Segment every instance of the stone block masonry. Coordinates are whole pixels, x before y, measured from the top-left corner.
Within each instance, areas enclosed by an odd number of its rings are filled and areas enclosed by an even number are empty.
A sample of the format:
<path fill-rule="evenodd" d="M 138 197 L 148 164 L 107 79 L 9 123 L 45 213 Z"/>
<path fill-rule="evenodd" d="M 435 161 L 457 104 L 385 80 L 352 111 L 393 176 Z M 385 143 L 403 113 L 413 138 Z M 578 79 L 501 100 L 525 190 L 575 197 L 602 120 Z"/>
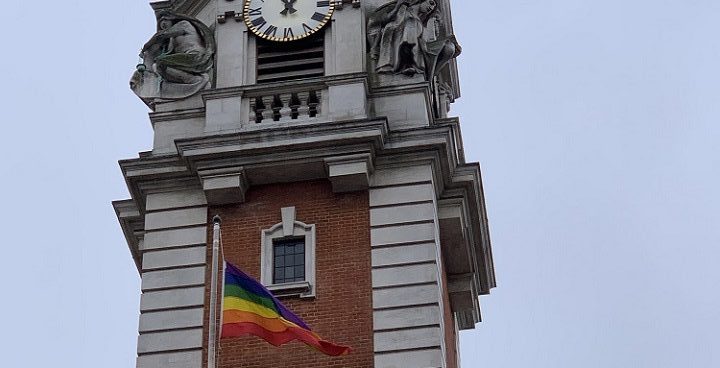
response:
<path fill-rule="evenodd" d="M 196 368 L 200 366 L 203 344 L 203 304 L 205 275 L 206 251 L 205 234 L 207 230 L 207 209 L 203 191 L 185 189 L 155 193 L 147 195 L 144 240 L 142 250 L 142 297 L 141 297 L 137 368 Z"/>

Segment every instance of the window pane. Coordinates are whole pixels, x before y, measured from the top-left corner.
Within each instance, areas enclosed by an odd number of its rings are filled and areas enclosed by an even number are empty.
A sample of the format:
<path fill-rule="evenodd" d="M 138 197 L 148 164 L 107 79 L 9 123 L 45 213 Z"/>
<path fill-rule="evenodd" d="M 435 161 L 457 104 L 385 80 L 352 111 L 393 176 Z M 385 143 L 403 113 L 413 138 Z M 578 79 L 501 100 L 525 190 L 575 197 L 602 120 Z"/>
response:
<path fill-rule="evenodd" d="M 305 280 L 305 240 L 301 238 L 277 239 L 273 242 L 273 262 L 273 274 L 274 278 L 273 283 L 287 283 Z"/>

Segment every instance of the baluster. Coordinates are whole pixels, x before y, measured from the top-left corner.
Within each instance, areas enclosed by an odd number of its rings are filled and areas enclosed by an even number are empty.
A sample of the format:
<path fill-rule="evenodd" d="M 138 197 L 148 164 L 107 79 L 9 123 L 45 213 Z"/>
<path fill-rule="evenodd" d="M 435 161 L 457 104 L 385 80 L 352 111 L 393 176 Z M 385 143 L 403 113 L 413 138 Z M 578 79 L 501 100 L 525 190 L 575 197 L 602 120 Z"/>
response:
<path fill-rule="evenodd" d="M 308 99 L 309 112 L 308 114 L 310 118 L 316 117 L 318 113 L 318 109 L 319 101 L 316 91 L 310 91 Z"/>
<path fill-rule="evenodd" d="M 309 116 L 309 107 L 307 103 L 309 97 L 309 93 L 307 92 L 301 92 L 297 94 L 299 107 L 298 105 L 298 117 L 300 117 L 304 118 Z"/>
<path fill-rule="evenodd" d="M 281 100 L 279 95 L 274 95 L 272 101 L 271 105 L 272 111 L 272 117 L 273 121 L 279 121 L 281 117 L 281 112 L 280 112 L 283 106 L 283 104 Z"/>
<path fill-rule="evenodd" d="M 254 100 L 255 101 L 251 104 L 255 105 L 251 107 L 251 111 L 250 121 L 255 121 L 256 125 L 262 123 L 263 119 L 263 112 L 266 108 L 266 107 L 261 97 L 255 97 Z"/>
<path fill-rule="evenodd" d="M 289 108 L 290 106 L 291 114 L 291 119 L 296 120 L 294 119 L 298 119 L 299 114 L 298 110 L 301 104 L 301 102 L 297 93 L 292 93 L 290 99 Z"/>
<path fill-rule="evenodd" d="M 322 90 L 318 90 L 320 91 L 316 91 L 317 95 L 318 104 L 316 107 L 316 116 L 322 116 L 322 110 L 323 106 L 322 99 Z"/>
<path fill-rule="evenodd" d="M 266 107 L 263 111 L 263 121 L 268 122 L 273 121 L 274 119 L 274 112 L 272 108 L 274 98 L 272 97 L 274 96 L 263 96 L 262 99 L 263 102 Z"/>
<path fill-rule="evenodd" d="M 291 96 L 291 94 L 281 94 L 280 97 L 282 107 L 280 111 L 281 118 L 280 121 L 288 121 L 292 119 L 291 114 L 292 116 L 292 110 L 290 106 Z"/>
<path fill-rule="evenodd" d="M 257 116 L 255 112 L 256 106 L 254 97 L 249 100 L 249 105 L 248 122 L 253 122 L 257 123 L 256 119 L 256 115 Z"/>

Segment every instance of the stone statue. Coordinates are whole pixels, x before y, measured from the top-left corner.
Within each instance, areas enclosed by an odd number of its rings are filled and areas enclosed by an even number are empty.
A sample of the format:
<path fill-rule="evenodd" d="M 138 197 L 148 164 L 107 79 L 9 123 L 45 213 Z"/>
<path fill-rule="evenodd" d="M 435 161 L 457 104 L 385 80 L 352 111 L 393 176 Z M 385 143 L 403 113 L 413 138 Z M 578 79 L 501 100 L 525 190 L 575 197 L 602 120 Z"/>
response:
<path fill-rule="evenodd" d="M 428 41 L 425 35 L 425 30 L 429 21 L 438 10 L 437 0 L 397 0 L 381 6 L 370 16 L 368 26 L 368 38 L 370 45 L 370 57 L 378 63 L 375 68 L 376 72 L 386 74 L 402 74 L 410 76 L 423 73 L 428 81 L 450 60 L 459 55 L 460 48 L 453 36 L 442 40 Z"/>
<path fill-rule="evenodd" d="M 214 55 L 216 47 L 213 32 L 199 20 L 182 15 L 169 12 L 160 12 L 158 22 L 158 31 L 144 46 L 140 55 L 142 61 L 138 66 L 130 81 L 130 87 L 141 99 L 150 104 L 166 100 L 176 100 L 190 97 L 208 86 L 210 78 L 209 74 L 214 64 Z"/>

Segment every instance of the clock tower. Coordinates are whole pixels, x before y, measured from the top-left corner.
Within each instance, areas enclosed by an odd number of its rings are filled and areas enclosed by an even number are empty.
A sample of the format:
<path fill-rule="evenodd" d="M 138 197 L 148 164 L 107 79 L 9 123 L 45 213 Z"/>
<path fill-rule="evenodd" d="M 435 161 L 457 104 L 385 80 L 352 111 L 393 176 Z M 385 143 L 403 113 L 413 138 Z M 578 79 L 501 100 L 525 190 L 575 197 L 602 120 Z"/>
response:
<path fill-rule="evenodd" d="M 491 247 L 479 164 L 465 161 L 459 118 L 448 116 L 452 102 L 460 96 L 456 60 L 462 51 L 453 31 L 449 0 L 172 0 L 151 2 L 157 21 L 157 30 L 144 45 L 130 81 L 131 90 L 149 107 L 154 136 L 153 149 L 119 162 L 132 198 L 113 203 L 142 282 L 137 368 L 202 368 L 270 367 L 458 368 L 458 331 L 475 328 L 480 321 L 479 298 L 496 286 Z M 254 336 L 216 340 L 210 335 L 219 321 L 212 318 L 213 216 L 222 218 L 221 256 L 261 282 L 323 338 L 352 348 L 351 355 L 327 357 L 296 342 L 277 348 Z"/>

